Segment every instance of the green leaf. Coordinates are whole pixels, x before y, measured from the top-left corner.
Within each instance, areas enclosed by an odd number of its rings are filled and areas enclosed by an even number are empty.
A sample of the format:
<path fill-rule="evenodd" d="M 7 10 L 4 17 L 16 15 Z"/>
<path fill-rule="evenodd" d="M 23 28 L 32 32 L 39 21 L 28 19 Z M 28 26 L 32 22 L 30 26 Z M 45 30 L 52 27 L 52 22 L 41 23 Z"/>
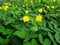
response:
<path fill-rule="evenodd" d="M 29 42 L 24 42 L 23 45 L 31 45 L 31 43 Z"/>
<path fill-rule="evenodd" d="M 58 32 L 56 32 L 55 37 L 56 41 L 59 42 L 60 36 L 59 38 L 60 34 L 59 36 L 60 33 Z"/>
<path fill-rule="evenodd" d="M 51 45 L 51 41 L 49 39 L 45 39 L 43 45 Z"/>
<path fill-rule="evenodd" d="M 24 42 L 26 42 L 31 39 L 30 33 L 27 33 L 27 35 L 24 40 Z"/>
<path fill-rule="evenodd" d="M 54 24 L 54 28 L 57 28 L 58 26 L 58 24 L 55 20 Z"/>
<path fill-rule="evenodd" d="M 60 28 L 56 28 L 57 31 L 60 32 Z"/>
<path fill-rule="evenodd" d="M 27 42 L 30 38 L 31 37 L 26 37 L 24 40 L 24 42 Z"/>
<path fill-rule="evenodd" d="M 20 41 L 17 39 L 12 39 L 11 43 L 12 41 L 12 45 L 21 45 L 21 41 Z"/>
<path fill-rule="evenodd" d="M 49 24 L 49 28 L 53 29 L 53 27 L 51 23 L 47 23 Z"/>
<path fill-rule="evenodd" d="M 0 33 L 5 31 L 4 27 L 2 26 L 0 26 Z"/>
<path fill-rule="evenodd" d="M 4 44 L 4 42 L 2 41 L 4 41 L 2 37 L 0 37 L 0 44 Z"/>
<path fill-rule="evenodd" d="M 34 32 L 31 32 L 30 35 L 31 38 L 37 38 L 38 36 L 39 35 Z"/>
<path fill-rule="evenodd" d="M 4 39 L 4 44 L 8 44 L 9 40 L 10 39 Z"/>
<path fill-rule="evenodd" d="M 49 29 L 50 28 L 45 27 L 41 27 L 43 30 L 49 32 L 54 32 Z"/>
<path fill-rule="evenodd" d="M 32 17 L 33 15 L 31 13 L 32 16 L 29 16 L 30 20 L 32 24 L 32 25 L 37 26 L 36 22 L 34 17 Z"/>
<path fill-rule="evenodd" d="M 21 31 L 17 31 L 13 34 L 16 35 L 21 38 L 25 38 L 26 34 L 27 33 L 23 30 Z"/>
<path fill-rule="evenodd" d="M 17 15 L 20 13 L 19 10 L 16 10 L 15 13 Z"/>
<path fill-rule="evenodd" d="M 32 45 L 38 45 L 37 41 L 34 39 L 32 39 L 31 44 Z"/>
<path fill-rule="evenodd" d="M 38 31 L 38 27 L 31 27 L 31 29 L 30 27 L 31 31 Z"/>
<path fill-rule="evenodd" d="M 43 27 L 41 26 L 46 27 L 46 21 L 44 20 L 41 21 L 43 22 L 39 22 L 38 25 L 41 25 L 39 26 Z"/>
<path fill-rule="evenodd" d="M 49 32 L 48 31 L 48 35 L 53 42 L 54 42 L 54 40 L 53 35 Z"/>
<path fill-rule="evenodd" d="M 42 45 L 43 43 L 43 38 L 41 34 L 39 34 L 39 41 Z"/>

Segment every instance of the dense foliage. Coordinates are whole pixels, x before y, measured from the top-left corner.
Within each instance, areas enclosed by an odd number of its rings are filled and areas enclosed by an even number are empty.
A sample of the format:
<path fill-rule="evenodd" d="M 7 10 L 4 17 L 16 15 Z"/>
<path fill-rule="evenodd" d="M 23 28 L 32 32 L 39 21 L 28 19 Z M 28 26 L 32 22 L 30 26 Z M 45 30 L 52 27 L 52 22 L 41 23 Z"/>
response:
<path fill-rule="evenodd" d="M 3 0 L 5 1 L 1 1 L 0 4 L 0 45 L 60 45 L 60 0 Z"/>

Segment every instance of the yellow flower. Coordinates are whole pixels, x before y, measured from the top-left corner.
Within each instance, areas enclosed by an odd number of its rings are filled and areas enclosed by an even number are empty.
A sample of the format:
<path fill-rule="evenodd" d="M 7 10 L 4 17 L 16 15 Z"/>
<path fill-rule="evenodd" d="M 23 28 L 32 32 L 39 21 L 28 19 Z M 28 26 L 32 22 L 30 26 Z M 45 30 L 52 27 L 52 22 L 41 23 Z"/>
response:
<path fill-rule="evenodd" d="M 29 21 L 29 17 L 28 16 L 24 16 L 23 19 L 24 22 L 28 22 Z"/>
<path fill-rule="evenodd" d="M 43 9 L 41 8 L 37 10 L 39 11 L 37 12 L 42 13 L 43 11 Z"/>
<path fill-rule="evenodd" d="M 39 21 L 37 22 L 42 21 L 42 16 L 38 15 L 37 17 L 36 15 L 36 21 Z"/>
<path fill-rule="evenodd" d="M 52 9 L 56 8 L 54 7 L 56 6 L 51 6 Z"/>
<path fill-rule="evenodd" d="M 28 14 L 30 12 L 27 10 L 25 10 L 25 13 Z"/>
<path fill-rule="evenodd" d="M 3 11 L 4 10 L 8 10 L 9 6 L 5 5 L 6 6 L 2 6 Z"/>

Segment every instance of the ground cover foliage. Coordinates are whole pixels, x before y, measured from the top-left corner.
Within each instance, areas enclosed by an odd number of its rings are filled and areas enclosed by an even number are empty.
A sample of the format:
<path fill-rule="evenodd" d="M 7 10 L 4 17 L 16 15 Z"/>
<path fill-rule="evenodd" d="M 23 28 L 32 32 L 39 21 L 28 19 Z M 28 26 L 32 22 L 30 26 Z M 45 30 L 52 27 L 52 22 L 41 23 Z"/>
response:
<path fill-rule="evenodd" d="M 0 4 L 0 45 L 60 45 L 60 0 L 3 0 L 5 1 L 1 1 Z"/>

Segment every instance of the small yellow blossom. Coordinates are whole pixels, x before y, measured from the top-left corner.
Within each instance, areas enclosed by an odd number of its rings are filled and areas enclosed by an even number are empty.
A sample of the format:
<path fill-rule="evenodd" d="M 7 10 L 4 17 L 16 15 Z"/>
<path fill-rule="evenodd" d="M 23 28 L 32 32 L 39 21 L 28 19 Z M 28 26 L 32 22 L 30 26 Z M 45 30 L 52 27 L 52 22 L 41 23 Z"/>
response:
<path fill-rule="evenodd" d="M 41 8 L 37 10 L 39 11 L 37 12 L 42 13 L 43 11 L 43 9 Z"/>
<path fill-rule="evenodd" d="M 2 6 L 3 11 L 4 10 L 8 10 L 9 6 L 5 5 L 6 6 Z"/>
<path fill-rule="evenodd" d="M 42 16 L 38 15 L 37 17 L 36 15 L 36 21 L 39 21 L 37 22 L 42 21 Z"/>
<path fill-rule="evenodd" d="M 28 22 L 29 21 L 29 17 L 28 16 L 24 16 L 23 19 L 24 22 Z"/>
<path fill-rule="evenodd" d="M 54 7 L 56 6 L 51 6 L 52 9 L 56 8 Z"/>
<path fill-rule="evenodd" d="M 30 12 L 27 10 L 25 10 L 25 13 L 28 14 Z"/>

